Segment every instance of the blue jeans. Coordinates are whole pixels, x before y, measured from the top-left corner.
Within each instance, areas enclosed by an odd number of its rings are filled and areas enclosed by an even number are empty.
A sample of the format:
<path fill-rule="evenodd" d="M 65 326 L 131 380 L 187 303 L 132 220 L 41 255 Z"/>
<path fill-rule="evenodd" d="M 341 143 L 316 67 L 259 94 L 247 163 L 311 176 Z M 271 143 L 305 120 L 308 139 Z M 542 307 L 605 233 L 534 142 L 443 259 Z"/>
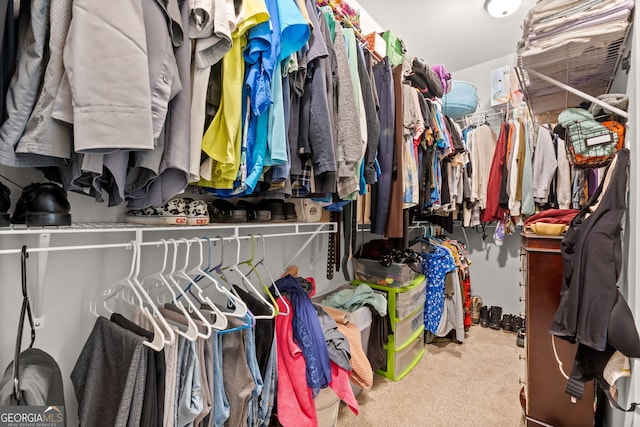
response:
<path fill-rule="evenodd" d="M 223 377 L 222 350 L 222 335 L 214 332 L 215 335 L 213 340 L 214 354 L 214 388 L 213 392 L 214 410 L 214 426 L 219 427 L 223 427 L 230 414 L 230 408 L 227 396 L 224 387 Z"/>
<path fill-rule="evenodd" d="M 259 404 L 259 399 L 262 393 L 263 387 L 263 380 L 260 371 L 256 355 L 255 336 L 255 330 L 251 328 L 246 329 L 245 346 L 247 363 L 255 384 L 255 387 L 247 403 L 247 421 L 249 427 L 258 426 L 257 422 L 258 418 Z"/>
<path fill-rule="evenodd" d="M 276 340 L 275 331 L 267 367 L 265 371 L 264 383 L 260 400 L 257 423 L 256 425 L 263 427 L 268 427 L 275 401 L 277 370 L 277 359 Z"/>

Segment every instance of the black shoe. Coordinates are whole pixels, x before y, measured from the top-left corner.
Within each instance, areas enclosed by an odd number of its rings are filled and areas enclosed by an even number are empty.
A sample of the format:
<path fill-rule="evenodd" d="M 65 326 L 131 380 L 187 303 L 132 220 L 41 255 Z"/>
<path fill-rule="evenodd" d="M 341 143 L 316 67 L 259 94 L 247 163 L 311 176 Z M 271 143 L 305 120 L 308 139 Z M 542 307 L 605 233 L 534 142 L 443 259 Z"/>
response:
<path fill-rule="evenodd" d="M 295 204 L 290 202 L 288 202 L 284 204 L 284 209 L 285 221 L 292 222 L 297 222 L 298 220 Z"/>
<path fill-rule="evenodd" d="M 480 309 L 479 322 L 481 327 L 487 328 L 489 325 L 489 311 L 487 306 L 482 306 Z"/>
<path fill-rule="evenodd" d="M 227 200 L 223 199 L 216 199 L 207 203 L 210 218 L 210 222 L 225 223 L 245 223 L 248 221 L 247 210 L 237 208 L 234 204 Z"/>
<path fill-rule="evenodd" d="M 13 216 L 11 218 L 11 223 L 16 224 L 26 224 L 28 227 L 33 226 L 67 226 L 71 224 L 70 205 L 68 201 L 66 192 L 59 186 L 53 183 L 34 183 L 24 188 L 21 196 L 16 205 Z"/>
<path fill-rule="evenodd" d="M 237 203 L 237 208 L 240 209 L 246 210 L 247 214 L 247 218 L 249 222 L 266 222 L 271 220 L 271 211 L 263 209 L 259 209 L 254 203 L 249 202 L 245 200 L 239 200 Z"/>
<path fill-rule="evenodd" d="M 0 227 L 8 227 L 10 224 L 10 215 L 8 212 L 11 206 L 10 193 L 10 189 L 0 182 Z"/>
<path fill-rule="evenodd" d="M 517 330 L 516 344 L 519 348 L 520 347 L 524 348 L 526 335 L 524 328 L 521 328 Z"/>
<path fill-rule="evenodd" d="M 513 324 L 513 316 L 509 314 L 504 314 L 502 318 L 501 325 L 500 325 L 502 329 L 506 332 L 512 332 Z"/>
<path fill-rule="evenodd" d="M 515 314 L 512 318 L 512 331 L 517 333 L 519 329 L 524 328 L 524 319 L 520 316 Z"/>
<path fill-rule="evenodd" d="M 499 330 L 501 327 L 502 312 L 502 308 L 498 306 L 491 306 L 489 310 L 489 327 L 492 329 Z"/>
<path fill-rule="evenodd" d="M 257 209 L 263 210 L 267 210 L 271 212 L 271 221 L 276 222 L 280 222 L 285 221 L 285 205 L 284 200 L 278 199 L 264 199 L 257 204 Z"/>

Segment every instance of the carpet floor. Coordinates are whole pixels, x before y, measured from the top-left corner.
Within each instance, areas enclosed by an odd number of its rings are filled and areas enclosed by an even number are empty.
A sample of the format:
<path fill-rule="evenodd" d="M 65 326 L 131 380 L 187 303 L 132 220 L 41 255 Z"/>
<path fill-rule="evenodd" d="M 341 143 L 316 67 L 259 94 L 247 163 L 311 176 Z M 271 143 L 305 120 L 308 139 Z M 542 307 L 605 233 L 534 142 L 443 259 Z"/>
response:
<path fill-rule="evenodd" d="M 458 344 L 444 338 L 425 346 L 425 354 L 416 367 L 400 381 L 395 382 L 375 374 L 373 389 L 362 391 L 357 398 L 360 408 L 359 416 L 355 416 L 344 403 L 339 406 L 338 427 L 468 427 L 517 427 L 524 426 L 524 419 L 519 400 L 519 393 L 522 386 L 519 382 L 525 375 L 525 360 L 520 360 L 519 355 L 524 355 L 524 349 L 516 346 L 516 334 L 474 325 L 467 334 L 463 344 Z"/>

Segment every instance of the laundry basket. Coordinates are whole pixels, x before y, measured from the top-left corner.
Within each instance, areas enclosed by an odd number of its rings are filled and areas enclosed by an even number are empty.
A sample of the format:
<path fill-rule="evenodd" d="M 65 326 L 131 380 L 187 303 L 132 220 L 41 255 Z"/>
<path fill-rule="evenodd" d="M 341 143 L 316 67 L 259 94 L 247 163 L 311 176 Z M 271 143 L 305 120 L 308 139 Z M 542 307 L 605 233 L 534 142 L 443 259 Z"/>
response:
<path fill-rule="evenodd" d="M 451 87 L 450 91 L 444 95 L 442 99 L 443 105 L 443 110 L 444 114 L 452 119 L 458 119 L 463 117 L 476 111 L 479 101 L 476 88 L 475 86 L 467 82 L 456 80 L 450 81 Z"/>

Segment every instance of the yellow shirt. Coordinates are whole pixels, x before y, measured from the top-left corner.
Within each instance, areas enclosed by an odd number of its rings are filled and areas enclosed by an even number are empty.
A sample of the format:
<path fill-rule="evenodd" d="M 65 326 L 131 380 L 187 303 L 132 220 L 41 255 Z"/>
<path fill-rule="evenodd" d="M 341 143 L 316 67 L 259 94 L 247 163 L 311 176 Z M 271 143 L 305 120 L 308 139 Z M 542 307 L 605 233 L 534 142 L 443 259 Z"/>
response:
<path fill-rule="evenodd" d="M 246 44 L 246 31 L 258 24 L 269 20 L 269 14 L 264 0 L 244 0 L 243 5 L 242 15 L 232 35 L 232 46 L 229 52 L 222 58 L 222 93 L 219 108 L 203 138 L 202 149 L 213 161 L 211 181 L 201 179 L 197 185 L 221 189 L 232 189 L 239 168 L 241 155 L 242 121 L 242 88 L 244 76 L 244 64 L 243 51 Z"/>

